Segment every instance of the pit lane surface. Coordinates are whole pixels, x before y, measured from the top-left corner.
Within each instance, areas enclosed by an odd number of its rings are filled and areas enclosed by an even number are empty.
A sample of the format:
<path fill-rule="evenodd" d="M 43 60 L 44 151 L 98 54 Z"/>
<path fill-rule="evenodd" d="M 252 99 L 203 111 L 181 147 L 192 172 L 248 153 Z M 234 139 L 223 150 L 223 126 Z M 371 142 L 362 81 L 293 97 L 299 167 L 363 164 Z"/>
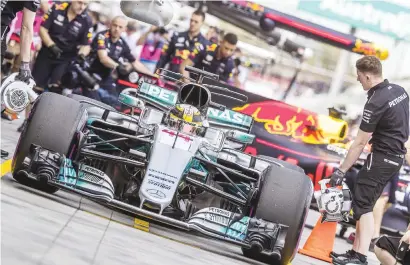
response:
<path fill-rule="evenodd" d="M 197 236 L 165 226 L 154 223 L 149 223 L 140 219 L 103 207 L 87 199 L 61 190 L 52 196 L 24 186 L 14 181 L 9 173 L 1 178 L 1 263 L 7 265 L 34 264 L 78 265 L 87 264 L 115 265 L 142 264 L 165 264 L 169 265 L 200 264 L 222 264 L 226 265 L 263 264 L 243 257 L 239 247 L 215 240 Z M 10 152 L 11 160 L 19 135 L 16 130 L 22 121 L 18 119 L 12 122 L 1 120 L 1 148 Z M 292 263 L 294 265 L 323 265 L 328 263 L 299 254 L 298 253 Z M 344 252 L 351 247 L 344 239 L 336 238 L 334 251 Z M 318 212 L 310 211 L 308 216 L 307 223 L 313 226 L 319 217 Z M 303 247 L 312 230 L 305 227 L 299 247 Z M 379 265 L 376 258 L 372 252 L 369 256 L 369 265 Z M 2 164 L 2 174 L 8 170 L 8 164 Z M 7 160 L 1 159 L 3 163 Z"/>

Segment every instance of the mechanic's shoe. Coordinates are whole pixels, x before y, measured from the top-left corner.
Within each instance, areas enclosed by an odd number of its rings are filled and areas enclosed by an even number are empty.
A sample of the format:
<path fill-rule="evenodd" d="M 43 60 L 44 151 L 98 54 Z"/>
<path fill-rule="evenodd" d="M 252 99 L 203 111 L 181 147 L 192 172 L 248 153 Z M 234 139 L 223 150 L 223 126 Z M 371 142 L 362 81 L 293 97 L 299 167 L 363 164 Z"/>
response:
<path fill-rule="evenodd" d="M 333 252 L 333 250 L 330 254 L 330 257 L 333 259 L 345 259 L 350 257 L 354 255 L 355 251 L 351 249 L 351 250 L 346 251 L 345 253 L 341 253 L 341 254 Z"/>
<path fill-rule="evenodd" d="M 347 243 L 352 244 L 354 243 L 355 237 L 356 236 L 355 232 L 353 232 L 348 236 L 350 237 L 346 238 Z"/>
<path fill-rule="evenodd" d="M 25 119 L 21 126 L 16 130 L 21 133 L 27 125 L 27 119 Z"/>
<path fill-rule="evenodd" d="M 368 264 L 366 256 L 358 254 L 359 253 L 354 253 L 354 254 L 347 258 L 343 259 L 341 258 L 333 259 L 333 264 L 336 265 L 368 265 Z M 361 256 L 362 256 L 362 258 L 358 257 Z"/>

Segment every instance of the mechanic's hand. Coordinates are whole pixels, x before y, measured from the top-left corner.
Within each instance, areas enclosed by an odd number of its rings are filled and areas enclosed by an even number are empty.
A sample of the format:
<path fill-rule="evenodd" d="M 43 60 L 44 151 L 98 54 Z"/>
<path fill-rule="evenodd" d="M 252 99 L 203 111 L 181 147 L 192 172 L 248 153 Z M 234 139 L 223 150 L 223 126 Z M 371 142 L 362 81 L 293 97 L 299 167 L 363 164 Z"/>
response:
<path fill-rule="evenodd" d="M 401 237 L 400 243 L 404 241 L 405 243 L 410 244 L 410 230 L 406 232 L 402 238 Z M 410 250 L 410 247 L 409 248 Z"/>
<path fill-rule="evenodd" d="M 128 70 L 126 66 L 127 65 L 121 64 L 120 63 L 116 69 L 119 75 L 126 75 L 128 72 Z"/>
<path fill-rule="evenodd" d="M 340 170 L 341 169 L 336 169 L 335 172 L 333 172 L 330 178 L 330 182 L 329 183 L 331 187 L 340 186 L 342 185 L 344 179 L 345 173 Z"/>
<path fill-rule="evenodd" d="M 30 67 L 28 62 L 22 62 L 20 66 L 19 73 L 16 77 L 16 79 L 24 82 L 28 84 L 29 84 L 30 79 L 33 79 L 33 76 L 32 78 Z"/>
<path fill-rule="evenodd" d="M 55 44 L 52 44 L 52 45 L 48 47 L 54 58 L 55 57 L 57 59 L 59 59 L 63 51 Z"/>

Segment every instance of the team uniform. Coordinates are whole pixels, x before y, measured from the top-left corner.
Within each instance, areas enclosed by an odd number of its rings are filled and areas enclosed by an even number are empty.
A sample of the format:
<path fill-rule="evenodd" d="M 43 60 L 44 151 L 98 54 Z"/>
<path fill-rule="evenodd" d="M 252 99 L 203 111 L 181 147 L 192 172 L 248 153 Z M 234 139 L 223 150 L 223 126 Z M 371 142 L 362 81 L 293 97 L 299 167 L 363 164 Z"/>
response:
<path fill-rule="evenodd" d="M 120 58 L 126 59 L 129 63 L 133 63 L 137 60 L 131 53 L 130 49 L 126 41 L 122 38 L 115 42 L 112 41 L 109 30 L 105 30 L 97 34 L 92 43 L 92 53 L 90 56 L 91 65 L 88 71 L 90 74 L 95 73 L 99 75 L 102 79 L 100 86 L 101 89 L 98 90 L 98 94 L 85 91 L 84 90 L 85 96 L 91 97 L 101 101 L 107 104 L 114 105 L 118 104 L 118 93 L 116 90 L 116 85 L 113 79 L 111 74 L 113 70 L 104 66 L 100 61 L 98 57 L 98 50 L 106 50 L 109 57 L 113 60 L 118 63 L 120 60 Z"/>
<path fill-rule="evenodd" d="M 194 64 L 193 67 L 200 69 L 219 75 L 219 80 L 226 82 L 232 77 L 233 73 L 234 66 L 234 61 L 232 57 L 222 58 L 218 59 L 217 57 L 218 51 L 220 47 L 216 44 L 212 44 L 202 49 L 195 49 L 192 53 L 190 57 Z"/>
<path fill-rule="evenodd" d="M 161 57 L 155 68 L 164 68 L 168 62 L 169 64 L 169 70 L 178 73 L 180 72 L 180 66 L 182 62 L 190 56 L 195 49 L 202 49 L 210 44 L 210 43 L 201 33 L 191 39 L 190 39 L 188 31 L 179 33 L 175 32 L 170 41 L 169 44 L 165 44 L 163 47 Z"/>
<path fill-rule="evenodd" d="M 361 215 L 372 212 L 375 203 L 382 194 L 386 184 L 396 176 L 404 162 L 404 158 L 406 153 L 405 143 L 409 138 L 409 97 L 406 91 L 398 85 L 392 84 L 387 80 L 375 86 L 368 91 L 368 100 L 365 105 L 360 129 L 365 132 L 373 133 L 369 143 L 372 145 L 371 152 L 368 156 L 365 164 L 359 172 L 354 189 L 353 196 L 353 212 L 355 220 L 359 220 Z"/>
<path fill-rule="evenodd" d="M 91 30 L 92 26 L 92 22 L 90 17 L 85 10 L 84 14 L 79 15 L 71 21 L 68 21 L 67 12 L 71 3 L 66 2 L 59 4 L 54 4 L 47 14 L 44 15 L 41 26 L 47 29 L 51 38 L 58 48 L 62 50 L 61 56 L 57 59 L 47 46 L 43 46 L 40 50 L 33 68 L 33 76 L 38 87 L 42 87 L 44 88 L 49 84 L 57 84 L 65 73 L 71 61 L 75 59 L 78 53 L 78 49 L 77 46 L 84 45 L 88 45 L 91 43 L 92 35 Z"/>
<path fill-rule="evenodd" d="M 1 65 L 3 62 L 4 56 L 6 52 L 7 48 L 7 35 L 10 30 L 10 26 L 12 22 L 15 18 L 17 13 L 25 8 L 33 12 L 37 12 L 40 5 L 40 0 L 30 1 L 6 1 L 2 0 L 1 3 Z"/>

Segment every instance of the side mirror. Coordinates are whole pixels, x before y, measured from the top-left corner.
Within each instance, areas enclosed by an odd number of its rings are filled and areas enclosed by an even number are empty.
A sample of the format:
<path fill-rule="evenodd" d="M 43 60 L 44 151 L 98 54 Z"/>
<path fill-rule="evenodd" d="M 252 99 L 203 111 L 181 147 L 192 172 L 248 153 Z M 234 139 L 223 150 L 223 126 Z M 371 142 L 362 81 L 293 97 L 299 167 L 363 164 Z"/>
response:
<path fill-rule="evenodd" d="M 132 108 L 144 109 L 145 107 L 145 103 L 140 99 L 131 95 L 123 93 L 121 93 L 118 98 L 118 101 L 125 105 L 126 105 Z"/>
<path fill-rule="evenodd" d="M 127 1 L 121 0 L 120 5 L 122 12 L 128 17 L 140 21 L 147 23 L 154 26 L 163 27 L 170 23 L 173 18 L 174 13 L 172 4 L 168 1 L 164 0 L 149 0 L 133 1 L 129 0 Z"/>
<path fill-rule="evenodd" d="M 224 146 L 225 140 L 225 133 L 221 130 L 214 128 L 210 127 L 209 129 L 208 127 L 204 137 L 207 141 L 204 141 L 203 144 L 204 147 L 215 152 L 220 152 Z"/>

